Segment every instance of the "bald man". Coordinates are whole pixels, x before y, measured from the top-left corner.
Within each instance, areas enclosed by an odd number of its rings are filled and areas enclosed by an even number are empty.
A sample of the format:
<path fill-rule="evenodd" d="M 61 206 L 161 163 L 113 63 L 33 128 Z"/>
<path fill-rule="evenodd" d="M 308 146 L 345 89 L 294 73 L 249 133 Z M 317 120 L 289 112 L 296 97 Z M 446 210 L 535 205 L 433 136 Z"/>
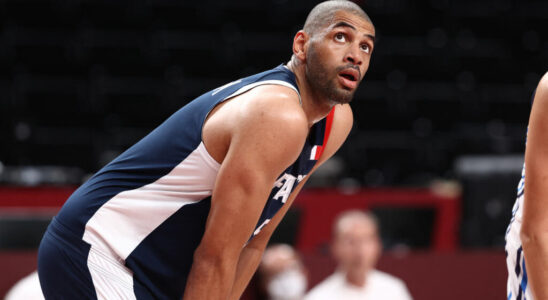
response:
<path fill-rule="evenodd" d="M 356 300 L 411 300 L 411 297 L 403 281 L 386 273 L 374 269 L 381 254 L 382 248 L 378 232 L 378 225 L 375 217 L 371 214 L 356 210 L 352 210 L 343 213 L 337 217 L 333 230 L 332 253 L 338 265 L 337 271 L 316 286 L 306 295 L 305 300 L 329 300 L 333 299 Z"/>
<path fill-rule="evenodd" d="M 369 18 L 360 7 L 350 1 L 328 1 L 317 5 L 310 13 L 303 28 L 294 37 L 292 58 L 288 63 L 262 73 L 234 81 L 204 94 L 183 107 L 152 132 L 96 173 L 69 198 L 46 232 L 39 249 L 39 276 L 44 295 L 49 299 L 238 299 L 255 271 L 271 235 L 311 173 L 337 151 L 351 130 L 353 118 L 349 103 L 368 69 L 374 45 L 375 29 Z"/>

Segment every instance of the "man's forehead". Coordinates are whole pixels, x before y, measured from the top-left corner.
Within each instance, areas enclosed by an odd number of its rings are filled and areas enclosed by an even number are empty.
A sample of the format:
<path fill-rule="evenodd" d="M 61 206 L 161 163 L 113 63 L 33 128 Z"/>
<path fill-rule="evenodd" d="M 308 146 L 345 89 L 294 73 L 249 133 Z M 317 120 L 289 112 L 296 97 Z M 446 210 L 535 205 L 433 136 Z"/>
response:
<path fill-rule="evenodd" d="M 366 19 L 354 13 L 346 11 L 336 11 L 333 17 L 327 28 L 329 30 L 342 25 L 349 25 L 355 29 L 369 35 L 375 35 L 375 29 L 372 23 Z"/>
<path fill-rule="evenodd" d="M 341 221 L 338 225 L 338 234 L 341 236 L 349 234 L 368 232 L 367 233 L 371 232 L 375 233 L 377 229 L 375 223 L 369 219 L 363 218 L 350 218 Z"/>

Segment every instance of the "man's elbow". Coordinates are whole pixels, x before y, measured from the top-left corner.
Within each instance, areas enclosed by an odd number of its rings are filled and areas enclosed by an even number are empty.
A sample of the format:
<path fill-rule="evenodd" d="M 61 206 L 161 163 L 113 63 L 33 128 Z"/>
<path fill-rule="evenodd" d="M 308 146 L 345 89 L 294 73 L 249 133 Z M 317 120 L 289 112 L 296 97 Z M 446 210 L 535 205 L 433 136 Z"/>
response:
<path fill-rule="evenodd" d="M 261 241 L 256 237 L 244 247 L 248 250 L 255 251 L 261 255 L 265 250 L 268 243 L 268 239 L 266 242 Z"/>
<path fill-rule="evenodd" d="M 548 228 L 539 225 L 524 223 L 520 231 L 520 238 L 524 249 L 533 247 L 537 247 L 548 248 Z"/>
<path fill-rule="evenodd" d="M 208 247 L 204 245 L 200 245 L 196 250 L 194 254 L 193 261 L 193 266 L 196 268 L 208 270 L 218 270 L 216 271 L 226 270 L 232 268 L 236 263 L 239 256 L 239 251 L 234 250 L 230 250 L 228 247 L 224 249 L 220 249 L 219 247 Z"/>

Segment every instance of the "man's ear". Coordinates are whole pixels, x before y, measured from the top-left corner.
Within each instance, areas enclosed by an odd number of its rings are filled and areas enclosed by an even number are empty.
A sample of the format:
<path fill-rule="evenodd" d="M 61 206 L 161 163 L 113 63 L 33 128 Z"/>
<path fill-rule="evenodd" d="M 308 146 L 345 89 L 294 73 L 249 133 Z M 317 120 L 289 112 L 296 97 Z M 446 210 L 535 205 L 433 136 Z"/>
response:
<path fill-rule="evenodd" d="M 307 46 L 309 39 L 309 37 L 307 33 L 302 30 L 301 30 L 296 33 L 296 34 L 294 38 L 293 45 L 293 54 L 301 61 L 306 61 L 306 56 Z"/>

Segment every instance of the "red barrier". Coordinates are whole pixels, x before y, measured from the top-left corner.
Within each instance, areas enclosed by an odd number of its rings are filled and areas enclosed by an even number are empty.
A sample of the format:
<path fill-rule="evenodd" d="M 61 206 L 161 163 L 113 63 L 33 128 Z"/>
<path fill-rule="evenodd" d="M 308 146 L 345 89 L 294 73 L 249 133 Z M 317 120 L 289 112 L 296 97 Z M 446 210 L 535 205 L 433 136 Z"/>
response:
<path fill-rule="evenodd" d="M 300 251 L 309 252 L 316 250 L 329 242 L 332 228 L 332 224 L 336 216 L 343 211 L 351 209 L 366 209 L 376 207 L 424 207 L 433 208 L 435 212 L 432 241 L 432 250 L 441 251 L 455 250 L 458 245 L 458 232 L 460 216 L 460 197 L 448 197 L 435 194 L 427 189 L 407 188 L 399 189 L 363 189 L 351 194 L 345 194 L 335 189 L 314 189 L 304 190 L 295 201 L 294 207 L 299 208 L 301 213 L 297 237 L 297 247 Z"/>
<path fill-rule="evenodd" d="M 4 299 L 5 295 L 12 286 L 18 281 L 37 269 L 37 260 L 36 251 L 0 251 L 0 270 L 3 270 L 0 273 L 0 299 Z"/>
<path fill-rule="evenodd" d="M 299 222 L 296 247 L 301 251 L 307 252 L 315 250 L 329 242 L 332 224 L 337 214 L 349 209 L 364 209 L 376 207 L 426 207 L 436 209 L 432 240 L 432 249 L 438 251 L 456 250 L 458 241 L 458 231 L 460 216 L 460 198 L 443 196 L 432 193 L 429 189 L 407 188 L 385 188 L 383 189 L 363 189 L 351 194 L 346 194 L 334 189 L 308 189 L 301 192 L 294 205 L 301 210 L 301 217 Z M 0 187 L 0 208 L 3 212 L 23 210 L 27 212 L 53 214 L 58 210 L 75 189 L 75 187 Z"/>
<path fill-rule="evenodd" d="M 0 210 L 3 212 L 13 212 L 24 211 L 34 213 L 45 213 L 54 214 L 63 204 L 74 191 L 77 187 L 68 186 L 58 187 L 45 186 L 41 187 L 0 187 Z"/>

